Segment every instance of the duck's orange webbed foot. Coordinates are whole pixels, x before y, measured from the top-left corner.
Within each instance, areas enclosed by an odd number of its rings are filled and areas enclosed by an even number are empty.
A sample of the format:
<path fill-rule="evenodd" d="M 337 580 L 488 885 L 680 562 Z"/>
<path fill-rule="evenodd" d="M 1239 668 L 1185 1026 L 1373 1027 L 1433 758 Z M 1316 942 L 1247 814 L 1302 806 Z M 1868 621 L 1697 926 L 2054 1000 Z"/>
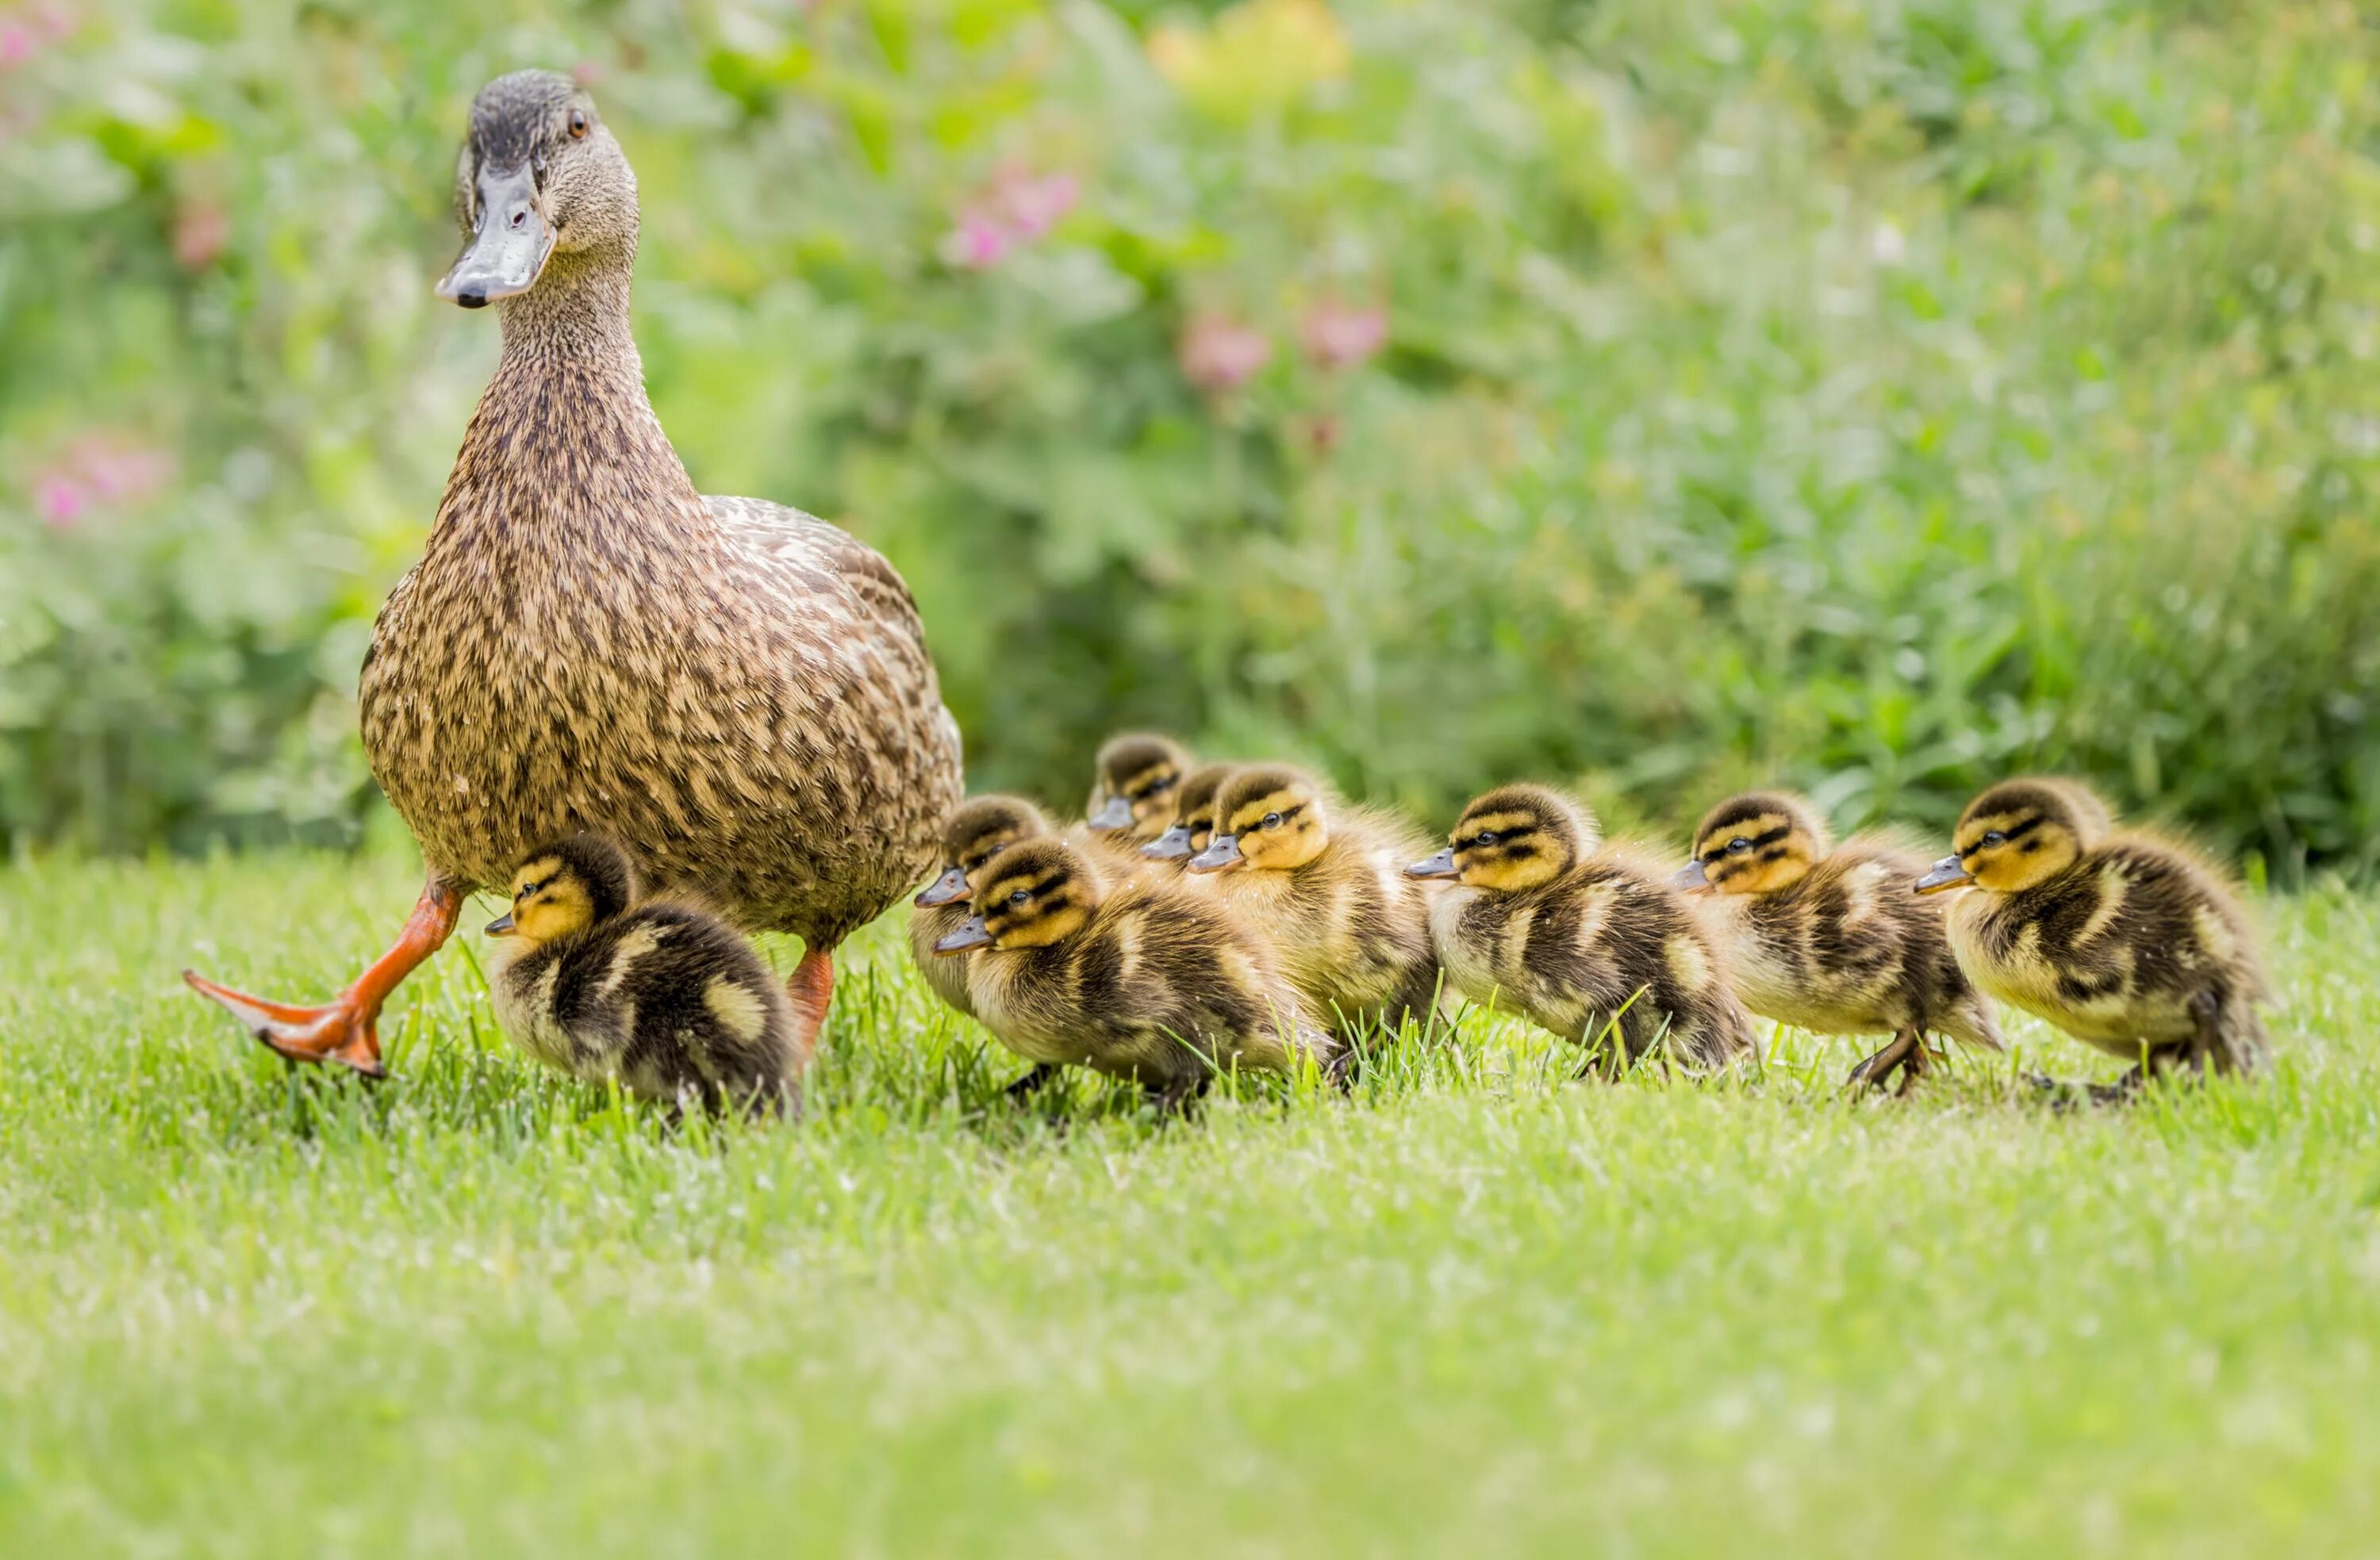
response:
<path fill-rule="evenodd" d="M 370 1078 L 383 1076 L 376 1022 L 383 1003 L 395 988 L 449 937 L 458 918 L 463 892 L 432 874 L 395 946 L 333 1001 L 320 1006 L 297 1006 L 264 1000 L 229 988 L 185 969 L 186 983 L 228 1010 L 259 1041 L 287 1059 L 310 1063 L 337 1062 Z"/>
<path fill-rule="evenodd" d="M 830 949 L 808 948 L 788 979 L 787 988 L 795 1017 L 794 1044 L 801 1070 L 808 1069 L 832 999 L 835 976 Z"/>

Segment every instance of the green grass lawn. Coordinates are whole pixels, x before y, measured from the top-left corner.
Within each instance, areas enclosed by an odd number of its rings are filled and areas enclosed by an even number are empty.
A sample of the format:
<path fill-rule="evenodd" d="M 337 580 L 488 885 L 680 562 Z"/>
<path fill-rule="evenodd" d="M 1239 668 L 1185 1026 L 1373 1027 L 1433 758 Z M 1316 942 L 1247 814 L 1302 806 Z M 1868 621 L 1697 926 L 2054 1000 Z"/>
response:
<path fill-rule="evenodd" d="M 469 939 L 458 939 L 391 1008 L 392 1082 L 298 1078 L 176 981 L 183 963 L 287 997 L 326 993 L 391 931 L 416 887 L 406 863 L 295 857 L 183 865 L 43 864 L 0 873 L 0 1554 L 870 1553 L 2091 1553 L 2373 1554 L 2380 1542 L 2380 906 L 2338 891 L 2263 904 L 2281 989 L 2275 1075 L 2107 1112 L 2058 1113 L 1979 1063 L 1905 1104 L 1838 1098 L 1852 1046 L 1778 1034 L 1764 1075 L 1732 1086 L 1566 1084 L 1535 1040 L 1474 1019 L 1451 1051 L 1378 1067 L 1351 1101 L 1264 1088 L 1167 1127 L 1094 1083 L 1026 1109 L 996 1098 L 1019 1065 L 932 1006 L 888 926 L 853 946 L 806 1124 L 670 1133 L 648 1112 L 541 1075 L 494 1035 Z M 2027 1066 L 2104 1073 L 2081 1049 L 2018 1022 Z"/>

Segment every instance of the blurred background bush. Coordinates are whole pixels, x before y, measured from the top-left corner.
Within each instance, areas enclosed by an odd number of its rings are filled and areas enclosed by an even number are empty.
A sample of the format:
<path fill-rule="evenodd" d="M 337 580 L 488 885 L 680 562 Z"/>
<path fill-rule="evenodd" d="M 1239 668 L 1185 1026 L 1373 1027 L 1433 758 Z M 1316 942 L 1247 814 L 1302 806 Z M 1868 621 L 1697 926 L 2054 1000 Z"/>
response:
<path fill-rule="evenodd" d="M 375 608 L 417 550 L 497 340 L 494 321 L 435 304 L 429 286 L 457 247 L 447 202 L 467 102 L 490 75 L 548 63 L 592 82 L 643 183 L 638 331 L 659 413 L 705 490 L 781 498 L 836 519 L 890 553 L 917 590 L 978 784 L 1079 793 L 1088 745 L 1120 722 L 1170 726 L 1220 752 L 1300 752 L 1359 792 L 1431 810 L 1508 774 L 1572 779 L 1626 823 L 1675 823 L 1739 780 L 1806 784 L 1840 818 L 1945 819 L 1980 780 L 2021 767 L 2067 767 L 2291 874 L 2310 860 L 2368 870 L 2380 853 L 2380 22 L 2348 0 L 1255 0 L 1227 7 L 1071 0 L 625 0 L 557 10 L 503 0 L 0 0 L 0 834 L 104 850 L 356 835 L 376 805 L 354 735 L 354 679 Z"/>

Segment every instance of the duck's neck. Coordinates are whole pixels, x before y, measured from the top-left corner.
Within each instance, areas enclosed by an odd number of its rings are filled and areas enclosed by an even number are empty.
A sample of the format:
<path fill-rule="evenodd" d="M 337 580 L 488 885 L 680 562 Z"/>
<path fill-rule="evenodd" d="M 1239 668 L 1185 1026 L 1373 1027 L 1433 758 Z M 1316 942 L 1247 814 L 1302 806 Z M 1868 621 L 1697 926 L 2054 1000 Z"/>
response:
<path fill-rule="evenodd" d="M 708 531 L 709 512 L 653 413 L 628 320 L 632 252 L 595 255 L 557 254 L 531 292 L 500 303 L 504 345 L 497 369 L 468 426 L 440 513 L 441 527 L 499 531 L 516 541 L 587 539 L 583 534 L 635 528 Z"/>

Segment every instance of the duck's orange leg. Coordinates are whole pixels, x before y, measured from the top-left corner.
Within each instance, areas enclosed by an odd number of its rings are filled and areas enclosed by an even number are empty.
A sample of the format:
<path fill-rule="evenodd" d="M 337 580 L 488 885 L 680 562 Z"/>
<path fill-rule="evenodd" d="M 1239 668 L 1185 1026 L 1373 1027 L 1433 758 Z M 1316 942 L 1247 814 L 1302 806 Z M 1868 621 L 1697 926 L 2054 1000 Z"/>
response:
<path fill-rule="evenodd" d="M 834 974 L 830 949 L 808 947 L 786 983 L 795 1016 L 794 1043 L 800 1069 L 808 1069 L 832 997 Z"/>
<path fill-rule="evenodd" d="M 287 1059 L 314 1063 L 334 1061 L 370 1077 L 382 1076 L 376 1022 L 387 996 L 449 938 L 459 914 L 463 892 L 432 873 L 395 944 L 330 1003 L 314 1007 L 293 1006 L 257 998 L 214 983 L 188 969 L 182 973 L 188 985 L 227 1009 L 256 1038 Z"/>

